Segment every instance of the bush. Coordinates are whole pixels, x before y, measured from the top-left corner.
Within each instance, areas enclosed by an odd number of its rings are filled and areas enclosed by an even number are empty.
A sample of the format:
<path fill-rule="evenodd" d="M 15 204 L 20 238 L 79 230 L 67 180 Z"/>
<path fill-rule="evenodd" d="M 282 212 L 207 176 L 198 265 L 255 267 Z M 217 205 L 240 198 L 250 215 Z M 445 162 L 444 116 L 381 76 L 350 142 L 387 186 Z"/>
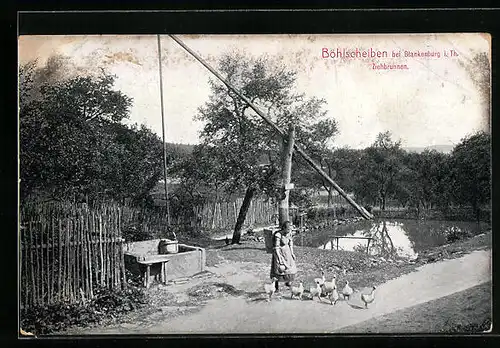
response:
<path fill-rule="evenodd" d="M 457 227 L 451 227 L 450 229 L 446 231 L 446 238 L 448 243 L 451 243 L 462 240 L 472 237 L 472 233 L 471 232 L 467 230 L 463 230 Z"/>
<path fill-rule="evenodd" d="M 354 211 L 354 209 L 350 207 L 340 206 L 334 207 L 312 207 L 307 210 L 307 216 L 308 220 L 313 221 L 321 221 L 327 219 L 333 220 L 334 218 L 341 219 L 349 217 L 359 216 L 358 212 Z"/>
<path fill-rule="evenodd" d="M 362 243 L 359 243 L 353 247 L 353 251 L 356 252 L 365 253 L 367 252 L 367 248 L 366 246 L 361 244 Z"/>
<path fill-rule="evenodd" d="M 153 239 L 155 237 L 150 233 L 146 232 L 141 226 L 131 225 L 127 226 L 122 229 L 122 237 L 128 242 L 142 241 L 145 240 Z"/>
<path fill-rule="evenodd" d="M 292 203 L 300 207 L 309 207 L 313 205 L 311 195 L 310 193 L 300 190 L 291 190 L 290 193 L 290 203 Z"/>
<path fill-rule="evenodd" d="M 31 332 L 37 335 L 43 335 L 61 331 L 73 326 L 84 325 L 99 323 L 106 319 L 131 311 L 141 306 L 146 303 L 146 296 L 142 289 L 127 286 L 125 289 L 118 291 L 102 287 L 95 290 L 95 298 L 86 304 L 79 303 L 75 304 L 64 303 L 60 303 L 47 306 L 30 308 L 22 313 L 20 323 L 23 330 Z"/>

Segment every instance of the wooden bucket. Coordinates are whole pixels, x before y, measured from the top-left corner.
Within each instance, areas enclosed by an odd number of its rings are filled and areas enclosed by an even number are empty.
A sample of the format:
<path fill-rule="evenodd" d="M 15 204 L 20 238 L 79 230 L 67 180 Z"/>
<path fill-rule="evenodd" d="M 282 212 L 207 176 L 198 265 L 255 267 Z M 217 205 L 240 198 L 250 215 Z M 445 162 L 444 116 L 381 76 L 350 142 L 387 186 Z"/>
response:
<path fill-rule="evenodd" d="M 158 253 L 161 254 L 174 254 L 178 253 L 178 241 L 175 240 L 163 239 L 159 241 L 158 249 Z"/>

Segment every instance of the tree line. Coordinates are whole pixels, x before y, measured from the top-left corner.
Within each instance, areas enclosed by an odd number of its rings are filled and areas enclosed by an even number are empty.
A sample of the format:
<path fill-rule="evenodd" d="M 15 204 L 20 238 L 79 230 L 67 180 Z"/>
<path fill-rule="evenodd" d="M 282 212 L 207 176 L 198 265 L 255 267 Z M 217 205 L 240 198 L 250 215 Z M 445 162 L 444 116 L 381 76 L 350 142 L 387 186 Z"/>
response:
<path fill-rule="evenodd" d="M 113 87 L 116 77 L 103 71 L 99 74 L 73 69 L 64 57 L 54 56 L 41 66 L 35 61 L 21 65 L 19 71 L 20 159 L 21 199 L 70 199 L 78 201 L 104 199 L 141 204 L 151 203 L 150 193 L 160 180 L 164 180 L 162 161 L 163 144 L 160 138 L 145 126 L 127 125 L 133 100 Z M 271 120 L 283 129 L 293 125 L 296 130 L 296 140 L 345 191 L 353 193 L 357 201 L 366 206 L 379 206 L 384 210 L 391 201 L 406 207 L 424 208 L 469 205 L 477 211 L 490 201 L 490 135 L 482 132 L 468 136 L 448 154 L 429 151 L 408 154 L 389 132 L 379 134 L 375 142 L 365 149 L 335 148 L 333 144 L 338 130 L 334 115 L 328 114 L 326 100 L 300 93 L 297 86 L 297 73 L 278 61 L 265 57 L 254 58 L 244 54 L 232 53 L 221 56 L 216 69 L 249 99 L 267 113 Z M 244 197 L 234 234 L 239 235 L 250 202 L 258 194 L 277 201 L 284 194 L 280 180 L 282 141 L 248 106 L 226 87 L 210 79 L 210 94 L 207 102 L 199 108 L 195 118 L 203 122 L 199 145 L 193 146 L 167 144 L 167 163 L 169 180 L 175 179 L 177 184 L 171 195 L 173 213 L 193 212 L 192 205 L 205 200 L 226 200 L 231 197 Z M 314 192 L 324 188 L 333 197 L 332 188 L 299 157 L 295 155 L 291 178 L 296 188 L 291 193 L 291 202 L 303 206 L 309 202 Z"/>
<path fill-rule="evenodd" d="M 103 71 L 99 75 L 75 70 L 66 57 L 52 56 L 42 67 L 34 60 L 19 67 L 20 185 L 21 201 L 32 200 L 73 200 L 79 202 L 99 200 L 129 201 L 135 203 L 145 202 L 151 190 L 163 176 L 162 167 L 163 144 L 160 138 L 144 125 L 128 125 L 124 123 L 129 117 L 133 99 L 114 89 L 115 76 Z M 167 144 L 167 162 L 171 164 L 190 150 L 181 145 Z"/>
<path fill-rule="evenodd" d="M 380 133 L 372 145 L 364 149 L 337 148 L 315 155 L 329 173 L 335 173 L 335 179 L 341 187 L 354 194 L 358 201 L 368 207 L 379 207 L 384 211 L 390 203 L 399 207 L 422 209 L 447 209 L 454 206 L 471 206 L 479 219 L 480 208 L 488 208 L 491 198 L 491 179 L 490 150 L 491 138 L 489 134 L 481 131 L 467 136 L 448 153 L 442 153 L 435 150 L 425 150 L 420 153 L 405 151 L 401 146 L 401 142 L 393 140 L 389 132 Z M 299 174 L 296 179 L 301 186 L 310 191 L 320 186 L 331 194 L 332 190 L 322 179 L 299 164 Z"/>
<path fill-rule="evenodd" d="M 368 207 L 378 206 L 383 210 L 390 204 L 396 204 L 401 207 L 420 209 L 447 209 L 454 206 L 471 206 L 479 219 L 480 209 L 489 204 L 491 197 L 490 148 L 491 138 L 487 132 L 478 132 L 467 136 L 448 154 L 429 149 L 419 153 L 406 152 L 402 147 L 400 140 L 395 140 L 390 132 L 381 132 L 371 146 L 360 150 L 333 146 L 338 130 L 334 115 L 327 114 L 326 101 L 297 92 L 296 72 L 267 57 L 256 58 L 230 53 L 219 59 L 217 69 L 231 83 L 268 114 L 269 118 L 284 130 L 292 124 L 296 127 L 298 142 L 323 169 L 332 178 L 346 191 L 354 194 L 357 201 Z M 196 146 L 191 157 L 179 162 L 175 172 L 181 178 L 182 192 L 190 197 L 203 196 L 208 189 L 216 198 L 236 193 L 245 196 L 246 201 L 250 201 L 255 194 L 262 194 L 276 201 L 283 195 L 279 174 L 281 170 L 280 154 L 283 150 L 282 140 L 242 101 L 224 85 L 210 80 L 211 93 L 208 101 L 200 108 L 196 117 L 205 124 L 201 134 L 201 144 Z M 330 203 L 335 189 L 320 176 L 299 156 L 295 156 L 292 177 L 296 189 L 291 192 L 291 202 L 301 206 L 311 204 L 311 197 L 320 189 L 328 191 Z"/>

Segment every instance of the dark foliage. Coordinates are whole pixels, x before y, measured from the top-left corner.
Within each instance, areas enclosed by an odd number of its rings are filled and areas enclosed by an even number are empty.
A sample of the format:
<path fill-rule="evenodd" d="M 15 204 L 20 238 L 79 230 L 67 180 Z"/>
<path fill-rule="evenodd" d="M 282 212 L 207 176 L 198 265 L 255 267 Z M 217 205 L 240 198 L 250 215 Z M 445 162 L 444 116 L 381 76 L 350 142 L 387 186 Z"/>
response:
<path fill-rule="evenodd" d="M 20 159 L 21 197 L 22 201 L 35 200 L 70 199 L 79 202 L 105 198 L 121 202 L 130 201 L 139 204 L 146 202 L 149 194 L 163 176 L 163 146 L 160 138 L 145 126 L 127 125 L 123 123 L 129 116 L 133 100 L 114 88 L 116 77 L 103 71 L 101 75 L 91 76 L 70 65 L 69 60 L 53 56 L 45 65 L 40 67 L 34 61 L 20 66 Z M 172 144 L 168 148 L 168 164 L 174 164 L 177 158 L 189 154 L 190 147 Z"/>
<path fill-rule="evenodd" d="M 446 238 L 448 243 L 452 243 L 458 241 L 467 239 L 471 237 L 472 237 L 472 235 L 470 231 L 464 229 L 454 228 L 447 231 Z"/>
<path fill-rule="evenodd" d="M 448 333 L 467 334 L 476 334 L 484 332 L 490 330 L 491 326 L 491 320 L 492 319 L 488 318 L 479 323 L 460 324 L 449 329 L 444 330 L 444 332 Z"/>
<path fill-rule="evenodd" d="M 21 326 L 23 330 L 31 332 L 37 335 L 44 335 L 62 331 L 74 326 L 81 326 L 99 323 L 109 319 L 131 311 L 145 304 L 146 300 L 145 293 L 140 289 L 128 285 L 125 290 L 117 291 L 113 291 L 106 288 L 98 288 L 95 293 L 95 298 L 86 304 L 81 303 L 73 304 L 61 303 L 43 307 L 35 307 L 21 313 Z"/>

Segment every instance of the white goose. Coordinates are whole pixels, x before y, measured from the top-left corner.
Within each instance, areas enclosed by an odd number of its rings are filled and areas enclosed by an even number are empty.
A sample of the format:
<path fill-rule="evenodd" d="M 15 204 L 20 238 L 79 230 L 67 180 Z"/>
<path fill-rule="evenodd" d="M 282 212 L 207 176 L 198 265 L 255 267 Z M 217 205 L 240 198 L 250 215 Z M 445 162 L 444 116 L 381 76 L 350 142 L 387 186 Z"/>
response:
<path fill-rule="evenodd" d="M 329 293 L 329 298 L 331 302 L 332 306 L 333 304 L 334 306 L 339 299 L 339 294 L 336 286 L 334 286 L 330 294 Z"/>
<path fill-rule="evenodd" d="M 325 273 L 323 269 L 321 271 L 322 277 L 320 278 L 316 278 L 315 277 L 314 282 L 320 285 L 321 286 L 325 283 L 326 279 L 325 277 Z"/>
<path fill-rule="evenodd" d="M 353 293 L 353 289 L 349 286 L 349 282 L 350 281 L 346 280 L 346 284 L 342 291 L 343 296 L 345 300 L 346 299 L 349 300 L 350 297 Z"/>
<path fill-rule="evenodd" d="M 298 287 L 292 287 L 291 290 L 291 298 L 295 297 L 295 296 L 302 300 L 302 296 L 304 291 L 303 283 L 301 280 Z"/>
<path fill-rule="evenodd" d="M 371 303 L 373 302 L 375 297 L 375 292 L 376 288 L 377 287 L 373 286 L 370 294 L 362 294 L 361 297 L 362 300 L 365 304 L 365 308 L 367 308 L 369 303 Z"/>
<path fill-rule="evenodd" d="M 323 294 L 327 295 L 331 293 L 336 286 L 336 275 L 333 275 L 332 280 L 331 282 L 327 282 L 325 281 L 322 286 L 322 290 Z"/>
<path fill-rule="evenodd" d="M 271 283 L 268 283 L 264 284 L 264 289 L 265 291 L 269 296 L 267 300 L 268 302 L 271 301 L 271 298 L 274 293 L 275 293 L 275 283 L 277 280 L 278 279 L 273 277 L 271 280 Z"/>
<path fill-rule="evenodd" d="M 310 289 L 311 299 L 314 300 L 314 297 L 318 297 L 319 300 L 322 301 L 321 296 L 322 290 L 320 285 L 317 281 L 316 283 L 316 287 L 311 287 Z"/>

